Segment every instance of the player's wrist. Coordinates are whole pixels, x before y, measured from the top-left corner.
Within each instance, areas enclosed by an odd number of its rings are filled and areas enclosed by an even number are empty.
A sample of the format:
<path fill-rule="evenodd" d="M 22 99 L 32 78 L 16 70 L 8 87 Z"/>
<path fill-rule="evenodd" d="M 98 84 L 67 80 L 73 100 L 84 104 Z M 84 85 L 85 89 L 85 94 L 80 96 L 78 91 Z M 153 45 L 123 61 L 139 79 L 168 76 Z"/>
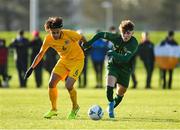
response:
<path fill-rule="evenodd" d="M 30 69 L 33 71 L 35 69 L 31 67 Z"/>
<path fill-rule="evenodd" d="M 34 70 L 35 67 L 31 66 L 30 67 L 29 69 Z"/>
<path fill-rule="evenodd" d="M 91 48 L 91 44 L 87 42 L 82 45 L 84 46 L 82 46 L 84 51 L 86 51 L 90 49 Z"/>

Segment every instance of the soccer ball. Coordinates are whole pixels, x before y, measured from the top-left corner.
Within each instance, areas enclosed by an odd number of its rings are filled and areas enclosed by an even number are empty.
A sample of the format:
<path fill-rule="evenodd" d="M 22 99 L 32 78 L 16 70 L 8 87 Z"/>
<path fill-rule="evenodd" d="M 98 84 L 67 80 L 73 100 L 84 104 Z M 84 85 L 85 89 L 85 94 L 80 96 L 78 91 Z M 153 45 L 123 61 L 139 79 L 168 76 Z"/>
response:
<path fill-rule="evenodd" d="M 100 120 L 103 116 L 104 113 L 103 112 L 102 108 L 98 105 L 94 105 L 90 107 L 88 111 L 88 116 L 93 120 Z"/>

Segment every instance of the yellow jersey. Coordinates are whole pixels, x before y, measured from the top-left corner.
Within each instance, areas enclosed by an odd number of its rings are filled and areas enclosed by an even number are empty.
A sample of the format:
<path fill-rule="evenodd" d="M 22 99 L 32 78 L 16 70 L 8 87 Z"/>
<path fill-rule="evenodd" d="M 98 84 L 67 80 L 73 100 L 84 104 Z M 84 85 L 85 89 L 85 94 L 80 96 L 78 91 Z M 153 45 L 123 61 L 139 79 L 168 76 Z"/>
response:
<path fill-rule="evenodd" d="M 62 29 L 62 34 L 60 39 L 56 40 L 54 40 L 52 36 L 51 35 L 51 34 L 46 35 L 44 39 L 43 44 L 41 48 L 44 52 L 45 51 L 50 47 L 56 50 L 56 52 L 60 55 L 60 59 L 63 60 L 77 60 L 84 59 L 84 55 L 83 51 L 80 46 L 79 44 L 79 40 L 83 37 L 75 31 L 64 29 Z"/>

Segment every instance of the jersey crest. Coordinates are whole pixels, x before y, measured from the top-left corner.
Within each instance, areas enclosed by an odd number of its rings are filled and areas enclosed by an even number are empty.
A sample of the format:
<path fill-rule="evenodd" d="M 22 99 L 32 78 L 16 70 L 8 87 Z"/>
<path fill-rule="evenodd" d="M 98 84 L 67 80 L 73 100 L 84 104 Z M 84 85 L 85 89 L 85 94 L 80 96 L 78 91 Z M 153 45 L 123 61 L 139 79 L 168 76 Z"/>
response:
<path fill-rule="evenodd" d="M 124 47 L 123 50 L 125 57 L 127 54 L 131 54 L 132 52 L 126 49 L 128 48 Z"/>
<path fill-rule="evenodd" d="M 65 46 L 66 45 L 70 43 L 70 41 L 69 40 L 65 40 L 64 44 L 65 42 Z"/>

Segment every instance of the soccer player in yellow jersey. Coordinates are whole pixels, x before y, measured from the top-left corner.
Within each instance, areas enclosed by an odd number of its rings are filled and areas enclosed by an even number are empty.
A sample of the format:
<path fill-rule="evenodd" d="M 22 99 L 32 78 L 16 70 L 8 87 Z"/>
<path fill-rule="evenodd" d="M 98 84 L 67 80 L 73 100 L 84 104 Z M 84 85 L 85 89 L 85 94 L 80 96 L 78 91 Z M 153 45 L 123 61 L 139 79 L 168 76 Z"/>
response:
<path fill-rule="evenodd" d="M 51 74 L 51 76 L 49 82 L 49 96 L 51 103 L 51 105 L 52 109 L 46 113 L 44 114 L 44 118 L 50 118 L 53 116 L 57 116 L 57 95 L 58 97 L 57 88 L 57 83 L 61 80 L 65 80 L 65 85 L 69 93 L 71 99 L 72 105 L 72 109 L 68 117 L 68 119 L 75 119 L 78 111 L 80 107 L 79 106 L 77 102 L 77 93 L 74 87 L 74 83 L 78 78 L 83 68 L 84 64 L 84 54 L 79 44 L 79 42 L 86 42 L 85 38 L 81 35 L 74 31 L 70 30 L 62 29 L 63 23 L 63 21 L 61 17 L 50 17 L 46 22 L 44 26 L 46 30 L 49 34 L 45 36 L 43 44 L 39 52 L 35 58 L 32 64 L 26 73 L 25 78 L 25 79 L 29 77 L 34 69 L 38 64 L 40 62 L 46 51 L 49 47 L 53 48 L 60 56 L 60 58 L 54 68 Z"/>

